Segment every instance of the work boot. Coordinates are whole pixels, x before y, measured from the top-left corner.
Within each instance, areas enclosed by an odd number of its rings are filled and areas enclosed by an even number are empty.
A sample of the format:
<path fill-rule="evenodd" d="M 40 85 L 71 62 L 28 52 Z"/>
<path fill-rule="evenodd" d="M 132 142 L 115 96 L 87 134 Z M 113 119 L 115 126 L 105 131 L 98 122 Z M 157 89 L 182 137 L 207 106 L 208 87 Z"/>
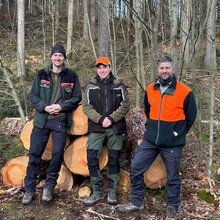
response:
<path fill-rule="evenodd" d="M 117 207 L 119 212 L 128 213 L 128 212 L 141 211 L 144 209 L 144 205 L 137 206 L 132 204 L 130 201 L 129 203 L 127 203 L 123 205 L 121 205 Z"/>
<path fill-rule="evenodd" d="M 178 219 L 176 218 L 176 214 L 177 212 L 175 207 L 171 206 L 167 206 L 166 215 L 166 220 L 174 220 Z"/>
<path fill-rule="evenodd" d="M 52 199 L 52 191 L 54 191 L 47 188 L 44 188 L 43 191 L 42 200 L 46 202 L 50 202 Z"/>
<path fill-rule="evenodd" d="M 92 206 L 93 205 L 100 200 L 104 199 L 104 197 L 103 193 L 94 194 L 94 193 L 88 198 L 83 200 L 83 204 L 87 206 Z"/>
<path fill-rule="evenodd" d="M 108 204 L 112 205 L 116 205 L 117 203 L 117 196 L 116 192 L 111 192 L 111 190 L 108 194 L 108 196 L 107 200 Z"/>
<path fill-rule="evenodd" d="M 25 205 L 27 205 L 31 203 L 34 195 L 34 192 L 25 192 L 25 193 L 22 199 L 22 203 Z"/>

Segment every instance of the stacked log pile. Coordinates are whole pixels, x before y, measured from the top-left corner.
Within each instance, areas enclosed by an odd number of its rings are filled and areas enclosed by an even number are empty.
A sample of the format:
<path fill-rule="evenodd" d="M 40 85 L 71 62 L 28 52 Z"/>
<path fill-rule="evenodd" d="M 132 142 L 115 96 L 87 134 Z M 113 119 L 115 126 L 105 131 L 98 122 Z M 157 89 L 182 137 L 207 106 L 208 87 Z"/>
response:
<path fill-rule="evenodd" d="M 59 175 L 56 188 L 60 189 L 71 190 L 75 182 L 74 175 L 80 175 L 84 177 L 89 176 L 87 161 L 86 144 L 88 137 L 88 119 L 82 109 L 82 105 L 79 105 L 72 115 L 73 123 L 72 127 L 67 132 L 66 146 L 64 153 L 64 160 Z M 126 118 L 127 126 L 126 140 L 121 153 L 121 162 L 127 161 L 126 162 L 124 167 L 122 162 L 122 169 L 119 184 L 119 191 L 125 191 L 129 190 L 130 183 L 129 176 L 129 169 L 133 156 L 133 151 L 143 138 L 145 130 L 144 126 L 146 119 L 144 112 L 138 108 L 131 109 Z M 8 161 L 2 170 L 2 177 L 4 185 L 23 185 L 26 169 L 28 162 L 28 154 L 26 155 L 20 155 Z M 162 160 L 159 156 L 152 165 L 150 169 L 144 174 L 145 184 L 150 188 L 158 188 L 166 182 L 166 171 Z M 26 149 L 30 149 L 30 138 L 33 127 L 33 118 L 26 123 L 21 132 L 20 139 L 21 142 Z M 83 182 L 78 190 L 78 195 L 81 197 L 88 197 L 91 193 L 90 182 L 87 177 L 85 184 Z M 53 142 L 50 136 L 45 151 L 42 157 L 42 161 L 50 161 L 51 157 Z M 104 145 L 99 161 L 101 171 L 106 167 L 108 161 L 107 148 Z M 43 167 L 41 164 L 41 169 L 42 171 L 39 176 L 38 183 L 45 175 L 45 169 L 46 171 L 45 162 Z M 107 188 L 107 178 L 104 176 L 105 188 Z"/>

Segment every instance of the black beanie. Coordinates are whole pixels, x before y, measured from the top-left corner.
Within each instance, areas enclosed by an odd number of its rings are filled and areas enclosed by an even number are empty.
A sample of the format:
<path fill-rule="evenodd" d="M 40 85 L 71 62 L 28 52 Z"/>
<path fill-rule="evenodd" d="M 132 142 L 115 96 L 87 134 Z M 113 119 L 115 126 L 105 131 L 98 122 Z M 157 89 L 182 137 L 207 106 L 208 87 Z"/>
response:
<path fill-rule="evenodd" d="M 61 45 L 58 44 L 54 46 L 51 51 L 51 56 L 50 57 L 55 53 L 59 53 L 63 54 L 63 55 L 66 60 L 66 53 L 64 47 Z"/>

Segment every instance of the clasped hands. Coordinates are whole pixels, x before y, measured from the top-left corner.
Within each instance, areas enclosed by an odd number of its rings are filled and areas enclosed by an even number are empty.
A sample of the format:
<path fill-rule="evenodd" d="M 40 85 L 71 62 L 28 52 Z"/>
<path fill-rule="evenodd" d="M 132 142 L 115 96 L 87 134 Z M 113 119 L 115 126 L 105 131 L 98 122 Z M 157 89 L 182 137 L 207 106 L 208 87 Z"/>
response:
<path fill-rule="evenodd" d="M 60 105 L 58 104 L 54 104 L 47 106 L 43 109 L 50 114 L 59 114 L 59 113 L 62 109 Z"/>
<path fill-rule="evenodd" d="M 112 123 L 111 120 L 107 119 L 109 118 L 107 117 L 106 116 L 102 123 L 102 127 L 106 128 L 110 126 L 111 126 Z"/>

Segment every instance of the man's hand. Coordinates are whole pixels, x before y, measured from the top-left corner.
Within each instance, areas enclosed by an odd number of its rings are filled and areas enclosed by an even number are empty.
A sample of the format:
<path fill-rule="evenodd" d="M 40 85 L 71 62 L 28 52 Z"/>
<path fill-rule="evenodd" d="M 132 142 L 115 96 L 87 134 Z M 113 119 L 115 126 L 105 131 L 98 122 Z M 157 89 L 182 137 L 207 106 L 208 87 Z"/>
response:
<path fill-rule="evenodd" d="M 46 106 L 44 110 L 50 114 L 59 114 L 59 113 L 62 109 L 60 105 L 58 104 L 53 104 L 49 106 Z"/>
<path fill-rule="evenodd" d="M 103 121 L 102 123 L 102 127 L 107 128 L 107 127 L 111 126 L 112 123 L 108 118 L 107 116 Z"/>

